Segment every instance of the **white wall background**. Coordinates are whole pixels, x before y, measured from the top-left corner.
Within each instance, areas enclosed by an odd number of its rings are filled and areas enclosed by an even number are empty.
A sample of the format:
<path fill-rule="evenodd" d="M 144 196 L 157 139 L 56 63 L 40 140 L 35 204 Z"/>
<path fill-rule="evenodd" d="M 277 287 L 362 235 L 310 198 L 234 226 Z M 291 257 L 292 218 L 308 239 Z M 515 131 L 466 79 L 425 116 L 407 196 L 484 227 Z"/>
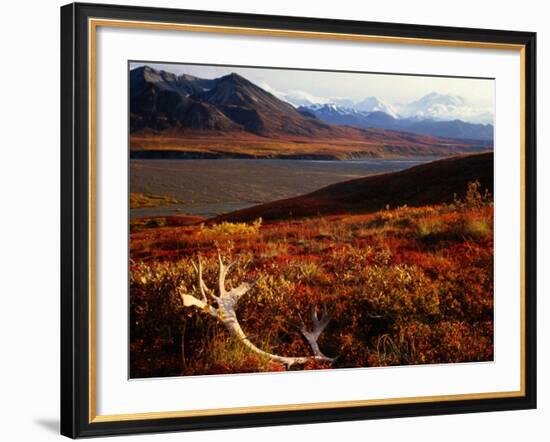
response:
<path fill-rule="evenodd" d="M 58 438 L 59 380 L 59 100 L 59 7 L 63 2 L 56 0 L 9 2 L 2 8 L 0 84 L 0 118 L 2 159 L 0 163 L 0 200 L 2 207 L 0 218 L 0 359 L 0 439 L 12 441 L 46 441 Z M 548 175 L 542 175 L 549 156 L 544 150 L 546 138 L 544 123 L 550 99 L 547 86 L 550 34 L 544 2 L 524 1 L 507 8 L 505 2 L 469 0 L 448 3 L 437 0 L 387 0 L 383 2 L 360 2 L 353 0 L 302 2 L 287 0 L 264 2 L 249 0 L 176 0 L 119 1 L 127 4 L 287 15 L 538 31 L 538 111 L 539 227 L 550 219 L 548 205 L 543 201 L 545 190 L 550 186 Z M 473 440 L 513 441 L 518 440 L 546 441 L 550 434 L 550 384 L 544 374 L 548 370 L 550 327 L 542 318 L 550 303 L 544 297 L 547 285 L 542 277 L 550 243 L 544 230 L 539 228 L 539 410 L 528 411 L 297 426 L 131 437 L 123 440 L 166 440 L 213 441 L 222 438 L 226 441 L 310 440 L 327 441 L 345 437 L 362 440 L 454 441 Z"/>

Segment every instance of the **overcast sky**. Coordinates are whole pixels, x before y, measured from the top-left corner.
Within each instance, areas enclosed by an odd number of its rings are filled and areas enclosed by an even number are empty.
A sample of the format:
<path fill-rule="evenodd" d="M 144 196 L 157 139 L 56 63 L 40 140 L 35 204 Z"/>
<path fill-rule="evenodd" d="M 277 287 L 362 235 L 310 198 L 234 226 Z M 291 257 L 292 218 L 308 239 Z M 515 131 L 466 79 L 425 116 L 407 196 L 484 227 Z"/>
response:
<path fill-rule="evenodd" d="M 432 92 L 462 96 L 470 106 L 482 111 L 494 112 L 494 81 L 489 79 L 475 79 L 394 75 L 387 74 L 330 72 L 322 71 L 292 70 L 261 68 L 250 68 L 219 66 L 157 63 L 132 63 L 130 69 L 146 64 L 154 68 L 168 71 L 178 74 L 186 73 L 203 78 L 216 78 L 234 72 L 238 73 L 256 84 L 273 92 L 281 92 L 285 94 L 293 94 L 297 92 L 324 99 L 333 98 L 347 98 L 358 101 L 371 96 L 375 96 L 395 105 L 402 105 L 418 99 Z"/>

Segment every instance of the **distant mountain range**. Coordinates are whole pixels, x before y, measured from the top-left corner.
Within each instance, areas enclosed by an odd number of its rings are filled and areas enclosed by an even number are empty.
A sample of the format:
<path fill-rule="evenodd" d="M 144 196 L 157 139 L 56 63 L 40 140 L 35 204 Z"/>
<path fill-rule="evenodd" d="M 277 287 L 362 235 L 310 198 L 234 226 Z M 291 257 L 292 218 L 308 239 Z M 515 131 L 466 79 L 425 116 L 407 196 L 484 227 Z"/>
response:
<path fill-rule="evenodd" d="M 476 140 L 492 142 L 493 138 L 493 126 L 489 124 L 480 124 L 470 123 L 457 119 L 446 121 L 421 116 L 405 117 L 399 117 L 395 112 L 379 110 L 384 108 L 383 103 L 378 104 L 372 99 L 370 110 L 359 110 L 330 103 L 321 105 L 300 106 L 298 110 L 304 113 L 312 114 L 324 121 L 331 124 L 346 125 L 367 128 L 377 128 L 408 132 L 439 137 L 469 140 Z M 429 107 L 419 105 L 416 107 L 425 109 Z M 416 102 L 411 104 L 411 108 L 415 107 Z"/>
<path fill-rule="evenodd" d="M 478 152 L 492 148 L 492 126 L 471 124 L 459 120 L 449 121 L 438 121 L 431 119 L 401 118 L 390 105 L 374 97 L 369 97 L 356 104 L 357 109 L 331 104 L 302 106 L 297 108 L 236 73 L 232 73 L 216 79 L 205 79 L 186 74 L 179 75 L 145 66 L 130 71 L 130 125 L 132 150 L 141 150 L 140 155 L 166 155 L 170 148 L 175 156 L 189 155 L 215 157 L 226 155 L 252 157 L 294 156 L 298 157 L 323 155 L 327 158 L 352 158 L 389 156 L 434 155 L 438 156 L 462 152 Z M 193 139 L 209 137 L 208 141 L 192 144 Z M 150 147 L 158 152 L 154 154 L 146 152 Z M 454 141 L 450 138 L 465 140 L 470 141 Z M 276 145 L 272 144 L 277 140 L 282 140 Z M 252 145 L 252 149 L 244 149 Z"/>

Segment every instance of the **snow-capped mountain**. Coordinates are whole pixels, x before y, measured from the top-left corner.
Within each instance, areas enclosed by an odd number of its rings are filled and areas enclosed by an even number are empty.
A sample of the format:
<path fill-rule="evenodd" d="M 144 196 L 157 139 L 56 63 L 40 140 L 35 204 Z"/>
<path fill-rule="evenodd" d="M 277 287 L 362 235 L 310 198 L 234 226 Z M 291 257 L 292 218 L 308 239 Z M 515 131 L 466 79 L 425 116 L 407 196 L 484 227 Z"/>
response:
<path fill-rule="evenodd" d="M 323 104 L 328 103 L 332 100 L 325 98 L 316 96 L 312 94 L 303 91 L 295 90 L 291 90 L 284 92 L 276 89 L 272 87 L 267 83 L 263 82 L 264 83 L 259 83 L 260 87 L 269 92 L 278 98 L 292 105 L 296 108 L 303 106 L 310 106 L 316 104 Z"/>
<path fill-rule="evenodd" d="M 459 119 L 467 122 L 484 123 L 493 123 L 493 116 L 491 110 L 472 107 L 464 98 L 456 95 L 446 94 L 442 94 L 434 92 L 426 95 L 417 100 L 402 106 L 399 110 L 402 116 L 410 118 L 421 119 L 450 120 Z"/>
<path fill-rule="evenodd" d="M 392 105 L 376 97 L 371 96 L 355 104 L 355 109 L 359 111 L 366 112 L 383 112 L 395 118 L 399 118 L 399 114 L 396 108 Z"/>
<path fill-rule="evenodd" d="M 329 114 L 337 114 L 341 115 L 354 114 L 358 114 L 362 113 L 350 107 L 347 107 L 339 105 L 335 103 L 326 103 L 324 104 L 318 103 L 312 104 L 306 106 L 311 110 L 318 112 Z"/>
<path fill-rule="evenodd" d="M 327 105 L 332 104 L 342 107 L 353 109 L 357 103 L 351 99 L 345 98 L 332 97 L 328 98 L 318 97 L 302 91 L 296 91 L 294 90 L 286 92 L 278 91 L 264 85 L 264 89 L 268 91 L 277 97 L 291 104 L 297 108 L 301 106 Z"/>
<path fill-rule="evenodd" d="M 365 113 L 356 110 L 348 107 L 340 106 L 334 103 L 330 103 L 322 104 L 318 103 L 316 104 L 312 104 L 308 106 L 299 106 L 298 109 L 301 113 L 308 112 L 314 115 L 318 118 L 326 122 L 333 124 L 344 125 L 348 125 L 362 127 L 364 126 Z"/>

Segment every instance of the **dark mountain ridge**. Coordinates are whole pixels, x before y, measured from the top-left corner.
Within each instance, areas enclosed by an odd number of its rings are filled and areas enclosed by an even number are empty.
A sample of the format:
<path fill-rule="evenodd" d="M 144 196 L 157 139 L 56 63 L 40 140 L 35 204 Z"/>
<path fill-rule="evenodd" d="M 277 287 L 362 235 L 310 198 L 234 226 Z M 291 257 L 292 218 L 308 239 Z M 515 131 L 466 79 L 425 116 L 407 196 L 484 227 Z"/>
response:
<path fill-rule="evenodd" d="M 143 66 L 130 71 L 131 96 L 134 97 L 144 92 L 142 88 L 149 88 L 154 87 L 159 90 L 169 90 L 180 94 L 186 96 L 212 88 L 215 84 L 217 80 L 205 79 L 199 78 L 188 74 L 176 75 L 176 74 L 160 70 L 156 70 L 148 66 Z"/>
<path fill-rule="evenodd" d="M 146 66 L 132 70 L 130 74 L 130 92 L 131 132 L 146 128 L 163 131 L 170 128 L 177 129 L 214 129 L 222 131 L 245 131 L 264 136 L 275 136 L 279 134 L 290 134 L 304 136 L 343 136 L 346 131 L 323 122 L 316 118 L 306 117 L 293 107 L 239 75 L 234 73 L 212 80 L 204 80 L 189 75 L 180 76 L 162 71 L 158 71 Z"/>

